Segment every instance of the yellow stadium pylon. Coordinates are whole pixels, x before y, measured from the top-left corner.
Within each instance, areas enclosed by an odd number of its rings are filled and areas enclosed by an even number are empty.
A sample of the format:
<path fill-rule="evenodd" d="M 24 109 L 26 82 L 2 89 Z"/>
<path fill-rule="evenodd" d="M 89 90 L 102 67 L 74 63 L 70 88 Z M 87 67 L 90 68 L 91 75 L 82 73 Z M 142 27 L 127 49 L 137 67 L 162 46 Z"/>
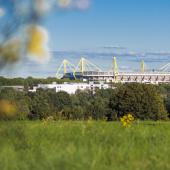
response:
<path fill-rule="evenodd" d="M 101 69 L 99 67 L 88 60 L 82 57 L 79 62 L 76 68 L 76 71 L 82 73 L 82 74 L 86 71 L 101 71 Z"/>
<path fill-rule="evenodd" d="M 73 73 L 74 78 L 76 79 L 75 74 L 75 66 L 67 60 L 65 59 L 64 59 L 58 69 L 56 75 L 57 78 L 60 79 L 68 73 L 68 72 Z"/>
<path fill-rule="evenodd" d="M 143 59 L 141 62 L 141 72 L 144 73 L 145 71 L 145 63 Z"/>
<path fill-rule="evenodd" d="M 116 59 L 116 57 L 113 57 L 113 71 L 115 75 L 118 74 L 118 67 Z"/>
<path fill-rule="evenodd" d="M 113 57 L 112 67 L 114 76 L 114 82 L 117 82 L 118 68 L 116 57 Z"/>

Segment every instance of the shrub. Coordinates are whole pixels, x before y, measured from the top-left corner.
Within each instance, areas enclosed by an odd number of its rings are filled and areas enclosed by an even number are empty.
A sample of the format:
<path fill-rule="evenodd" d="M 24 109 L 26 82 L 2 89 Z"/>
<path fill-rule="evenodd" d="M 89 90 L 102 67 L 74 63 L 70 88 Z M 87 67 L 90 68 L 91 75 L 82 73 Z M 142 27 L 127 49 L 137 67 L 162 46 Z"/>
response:
<path fill-rule="evenodd" d="M 125 115 L 126 113 L 130 112 L 134 113 L 134 116 L 142 120 L 149 120 L 147 119 L 156 120 L 166 120 L 168 117 L 167 111 L 166 111 L 164 103 L 164 99 L 161 94 L 159 90 L 153 85 L 135 84 L 125 84 L 116 89 L 116 94 L 111 97 L 110 102 L 110 106 L 112 109 L 115 114 L 116 112 L 116 117 L 120 118 L 121 117 Z"/>

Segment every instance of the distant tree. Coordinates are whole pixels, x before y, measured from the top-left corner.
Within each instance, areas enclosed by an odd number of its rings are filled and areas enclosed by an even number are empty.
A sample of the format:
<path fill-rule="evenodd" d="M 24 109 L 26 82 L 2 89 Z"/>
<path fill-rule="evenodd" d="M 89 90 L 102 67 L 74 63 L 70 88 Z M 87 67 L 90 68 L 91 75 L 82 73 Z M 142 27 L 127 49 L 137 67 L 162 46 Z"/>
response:
<path fill-rule="evenodd" d="M 73 106 L 71 107 L 64 107 L 62 114 L 62 118 L 68 120 L 84 120 L 84 111 L 82 107 L 80 106 Z"/>
<path fill-rule="evenodd" d="M 170 85 L 168 84 L 163 84 L 159 86 L 160 91 L 162 92 L 165 100 L 165 105 L 168 112 L 169 119 L 170 117 Z"/>
<path fill-rule="evenodd" d="M 76 80 L 62 79 L 58 79 L 54 77 L 42 78 L 35 78 L 31 77 L 23 78 L 7 78 L 0 76 L 0 86 L 11 86 L 20 85 L 24 86 L 26 90 L 30 87 L 37 86 L 35 85 L 42 84 L 50 84 L 54 82 L 56 82 L 60 84 L 64 83 L 65 82 L 81 82 L 80 80 Z"/>
<path fill-rule="evenodd" d="M 102 119 L 106 116 L 107 112 L 106 106 L 107 108 L 105 100 L 103 98 L 99 97 L 95 97 L 92 104 L 92 116 L 95 120 Z"/>
<path fill-rule="evenodd" d="M 31 100 L 31 104 L 30 106 L 31 114 L 28 116 L 33 119 L 39 118 L 40 119 L 46 118 L 50 115 L 51 115 L 53 111 L 51 107 L 50 106 L 48 99 L 48 97 L 47 93 L 43 90 L 39 90 L 32 96 Z"/>
<path fill-rule="evenodd" d="M 170 85 L 161 85 L 157 86 L 153 85 L 137 84 L 113 84 L 114 88 L 115 89 L 97 90 L 93 93 L 89 91 L 77 91 L 75 95 L 70 95 L 65 92 L 60 92 L 56 93 L 55 89 L 45 90 L 40 89 L 35 93 L 30 93 L 26 91 L 22 92 L 17 91 L 11 88 L 0 88 L 0 119 L 25 119 L 29 114 L 29 118 L 34 119 L 41 119 L 49 117 L 47 116 L 52 116 L 56 118 L 76 120 L 86 120 L 92 118 L 96 120 L 105 118 L 105 116 L 110 120 L 117 120 L 125 114 L 129 112 L 133 113 L 134 116 L 142 120 L 162 120 L 167 119 L 169 113 L 170 116 Z M 37 79 L 30 77 L 25 79 L 21 78 L 7 79 L 9 78 L 0 77 L 0 86 L 11 85 L 24 85 L 26 89 L 32 86 L 36 85 L 40 83 L 45 84 L 50 83 L 56 80 L 60 83 L 66 80 L 58 80 L 55 78 L 50 77 L 45 79 Z M 169 112 L 167 114 L 166 108 Z M 11 108 L 15 108 L 15 111 Z"/>
<path fill-rule="evenodd" d="M 154 85 L 134 84 L 125 84 L 116 89 L 116 94 L 111 97 L 110 102 L 110 107 L 111 107 L 114 114 L 115 114 L 115 118 L 119 118 L 123 116 L 125 114 L 129 112 L 133 113 L 134 116 L 142 120 L 148 120 L 146 119 L 157 120 L 164 120 L 168 118 L 167 112 L 164 105 L 164 100 L 161 93 L 160 92 Z"/>
<path fill-rule="evenodd" d="M 65 92 L 61 91 L 61 92 L 56 93 L 52 95 L 52 102 L 57 112 L 61 111 L 62 110 L 66 107 L 71 107 L 71 99 L 69 94 Z"/>
<path fill-rule="evenodd" d="M 74 98 L 72 98 L 72 104 L 75 106 L 79 106 L 78 108 L 82 107 L 81 108 L 81 114 L 83 115 L 83 119 L 85 120 L 93 117 L 93 110 L 92 106 L 93 100 L 93 94 L 89 91 L 77 91 L 77 92 Z"/>
<path fill-rule="evenodd" d="M 0 91 L 0 101 L 2 101 L 0 105 L 1 109 L 2 108 L 3 112 L 6 112 L 6 114 L 4 113 L 0 113 L 0 114 L 4 114 L 6 115 L 6 119 L 8 119 L 8 115 L 10 119 L 18 119 L 22 120 L 27 118 L 28 114 L 30 113 L 29 106 L 29 97 L 23 92 L 19 92 L 11 88 L 5 88 Z M 10 116 L 12 113 L 12 117 Z M 7 111 L 4 111 L 5 110 Z"/>

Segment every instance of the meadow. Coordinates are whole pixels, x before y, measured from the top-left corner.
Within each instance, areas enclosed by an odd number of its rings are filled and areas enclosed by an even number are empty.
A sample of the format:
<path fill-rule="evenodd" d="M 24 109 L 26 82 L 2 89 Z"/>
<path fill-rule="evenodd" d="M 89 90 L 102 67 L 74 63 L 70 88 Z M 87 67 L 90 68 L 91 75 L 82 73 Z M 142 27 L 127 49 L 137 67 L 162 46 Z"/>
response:
<path fill-rule="evenodd" d="M 47 122 L 41 121 L 10 121 L 6 122 L 0 121 L 0 169 L 3 170 L 41 170 L 45 169 L 56 170 L 72 170 L 76 169 L 81 170 L 133 170 L 137 170 L 146 169 L 144 170 L 170 169 L 170 146 L 169 148 L 170 140 L 170 122 L 139 122 L 128 128 L 123 127 L 119 122 L 89 121 L 51 121 Z"/>

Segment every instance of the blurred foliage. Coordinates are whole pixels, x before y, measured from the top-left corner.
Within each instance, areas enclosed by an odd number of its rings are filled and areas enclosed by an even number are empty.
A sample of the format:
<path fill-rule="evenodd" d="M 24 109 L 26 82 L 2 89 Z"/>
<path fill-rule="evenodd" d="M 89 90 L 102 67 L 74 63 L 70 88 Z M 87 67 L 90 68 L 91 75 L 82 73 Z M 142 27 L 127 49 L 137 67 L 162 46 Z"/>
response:
<path fill-rule="evenodd" d="M 5 66 L 6 62 L 7 63 L 11 64 L 17 62 L 19 59 L 20 54 L 20 50 L 21 46 L 20 47 L 20 42 L 16 40 L 14 40 L 3 44 L 2 46 L 0 43 L 0 62 L 1 66 Z M 1 57 L 2 55 L 2 59 Z"/>
<path fill-rule="evenodd" d="M 25 62 L 24 58 L 34 58 L 35 61 L 42 62 L 46 61 L 50 56 L 49 52 L 48 37 L 48 31 L 44 26 L 43 22 L 46 18 L 45 16 L 53 11 L 57 11 L 56 15 L 57 14 L 62 11 L 63 12 L 69 10 L 77 9 L 82 10 L 88 9 L 90 5 L 90 0 L 1 0 L 0 3 L 0 70 L 7 66 L 10 66 L 14 64 L 19 61 Z"/>
<path fill-rule="evenodd" d="M 4 119 L 2 120 L 9 119 L 13 119 L 17 113 L 16 104 L 10 101 L 6 100 L 0 100 L 0 119 Z"/>
<path fill-rule="evenodd" d="M 30 112 L 29 108 L 30 100 L 30 99 L 25 93 L 16 91 L 14 89 L 10 88 L 5 88 L 0 91 L 0 119 L 7 120 L 21 120 L 26 119 L 28 115 Z"/>

